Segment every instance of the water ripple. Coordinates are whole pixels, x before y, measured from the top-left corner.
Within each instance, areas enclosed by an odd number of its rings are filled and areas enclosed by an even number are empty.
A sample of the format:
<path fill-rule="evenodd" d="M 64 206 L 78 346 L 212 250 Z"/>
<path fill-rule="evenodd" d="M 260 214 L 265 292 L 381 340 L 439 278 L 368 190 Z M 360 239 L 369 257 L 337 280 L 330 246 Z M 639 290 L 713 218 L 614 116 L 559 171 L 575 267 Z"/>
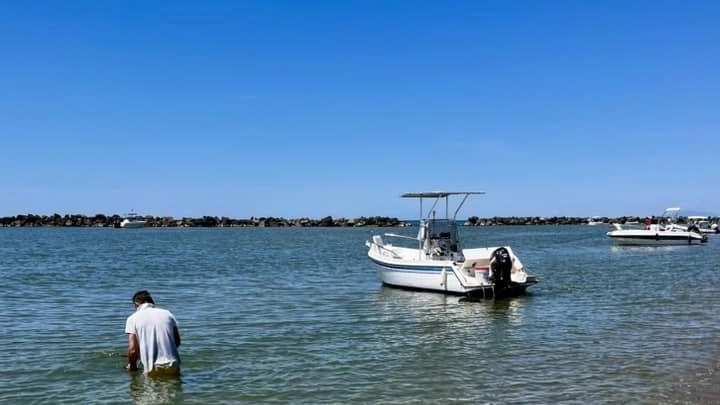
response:
<path fill-rule="evenodd" d="M 677 404 L 718 403 L 719 279 L 720 239 L 701 246 L 658 248 L 616 248 L 596 228 L 546 227 L 462 228 L 467 245 L 503 245 L 508 239 L 529 270 L 542 280 L 529 295 L 515 299 L 462 302 L 456 297 L 381 287 L 366 256 L 363 243 L 372 233 L 367 229 L 151 229 L 129 230 L 89 229 L 0 229 L 0 272 L 3 282 L 0 293 L 1 355 L 0 397 L 4 403 L 39 403 L 236 404 L 240 403 L 475 404 L 595 403 Z M 176 313 L 183 338 L 183 378 L 159 382 L 123 372 L 126 338 L 123 332 L 125 318 L 133 309 L 129 297 L 139 288 L 150 289 L 159 304 Z"/>

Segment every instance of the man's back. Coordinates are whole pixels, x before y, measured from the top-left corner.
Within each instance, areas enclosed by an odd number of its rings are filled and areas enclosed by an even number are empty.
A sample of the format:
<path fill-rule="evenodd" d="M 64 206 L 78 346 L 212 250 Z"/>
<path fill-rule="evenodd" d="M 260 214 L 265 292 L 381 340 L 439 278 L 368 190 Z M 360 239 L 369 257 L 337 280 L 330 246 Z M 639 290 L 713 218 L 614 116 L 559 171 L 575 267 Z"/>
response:
<path fill-rule="evenodd" d="M 137 311 L 128 317 L 126 324 L 125 333 L 137 335 L 140 357 L 145 373 L 149 373 L 155 369 L 178 369 L 181 360 L 178 352 L 179 338 L 176 321 L 172 313 L 164 309 L 154 307 L 151 303 L 144 303 L 138 307 Z"/>

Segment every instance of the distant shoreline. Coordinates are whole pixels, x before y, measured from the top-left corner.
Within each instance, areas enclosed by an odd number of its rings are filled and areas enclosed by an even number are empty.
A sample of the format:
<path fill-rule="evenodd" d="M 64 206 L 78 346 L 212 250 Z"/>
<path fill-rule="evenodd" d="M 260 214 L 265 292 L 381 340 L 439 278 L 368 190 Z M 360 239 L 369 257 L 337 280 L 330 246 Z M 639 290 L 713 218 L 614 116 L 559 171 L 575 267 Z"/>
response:
<path fill-rule="evenodd" d="M 146 223 L 146 227 L 364 227 L 368 226 L 383 227 L 395 227 L 416 226 L 417 221 L 407 221 L 392 217 L 375 216 L 371 217 L 360 217 L 355 219 L 326 217 L 320 219 L 302 218 L 287 219 L 280 217 L 251 217 L 247 219 L 234 219 L 226 217 L 206 216 L 195 218 L 186 217 L 178 219 L 171 217 L 140 216 Z M 63 215 L 55 214 L 51 216 L 27 214 L 8 217 L 0 217 L 0 227 L 118 227 L 123 218 L 118 215 L 107 216 L 100 214 L 94 216 L 76 215 Z M 467 226 L 503 226 L 526 225 L 582 225 L 588 223 L 588 217 L 503 217 L 481 218 L 473 216 L 461 222 Z M 612 223 L 629 223 L 636 222 L 641 223 L 646 219 L 635 216 L 625 216 L 613 218 L 603 217 L 594 219 L 601 222 L 599 225 L 608 225 Z M 718 222 L 719 217 L 711 217 L 710 222 Z M 686 217 L 679 217 L 679 223 L 685 222 Z"/>

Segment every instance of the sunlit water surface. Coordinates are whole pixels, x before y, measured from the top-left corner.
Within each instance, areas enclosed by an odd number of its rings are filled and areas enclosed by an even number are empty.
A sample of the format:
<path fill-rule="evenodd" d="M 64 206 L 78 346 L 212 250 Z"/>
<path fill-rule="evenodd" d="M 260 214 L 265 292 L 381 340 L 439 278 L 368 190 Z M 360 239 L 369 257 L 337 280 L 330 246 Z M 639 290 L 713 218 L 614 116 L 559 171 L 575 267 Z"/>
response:
<path fill-rule="evenodd" d="M 0 229 L 0 377 L 0 402 L 6 404 L 163 404 L 301 404 L 671 404 L 720 403 L 717 372 L 720 355 L 720 235 L 705 245 L 650 248 L 614 247 L 605 235 L 606 227 L 572 226 L 461 228 L 465 248 L 510 244 L 529 270 L 541 280 L 528 295 L 512 299 L 460 302 L 458 297 L 382 287 L 366 254 L 364 241 L 377 231 L 414 233 L 413 229 L 339 228 L 125 229 Z M 138 289 L 150 289 L 158 305 L 176 314 L 182 335 L 182 379 L 153 380 L 123 372 L 125 346 L 124 321 L 133 309 L 130 296 Z"/>

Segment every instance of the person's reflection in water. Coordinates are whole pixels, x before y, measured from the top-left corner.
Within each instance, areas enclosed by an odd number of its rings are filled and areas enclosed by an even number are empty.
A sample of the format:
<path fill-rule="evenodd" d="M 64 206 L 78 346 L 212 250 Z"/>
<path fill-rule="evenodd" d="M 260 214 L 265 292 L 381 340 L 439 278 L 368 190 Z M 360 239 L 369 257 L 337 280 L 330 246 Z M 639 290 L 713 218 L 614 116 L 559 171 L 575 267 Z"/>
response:
<path fill-rule="evenodd" d="M 183 403 L 182 381 L 179 376 L 158 376 L 150 377 L 146 375 L 138 373 L 139 374 L 132 375 L 130 383 L 130 397 L 133 404 L 140 405 L 172 404 Z"/>

